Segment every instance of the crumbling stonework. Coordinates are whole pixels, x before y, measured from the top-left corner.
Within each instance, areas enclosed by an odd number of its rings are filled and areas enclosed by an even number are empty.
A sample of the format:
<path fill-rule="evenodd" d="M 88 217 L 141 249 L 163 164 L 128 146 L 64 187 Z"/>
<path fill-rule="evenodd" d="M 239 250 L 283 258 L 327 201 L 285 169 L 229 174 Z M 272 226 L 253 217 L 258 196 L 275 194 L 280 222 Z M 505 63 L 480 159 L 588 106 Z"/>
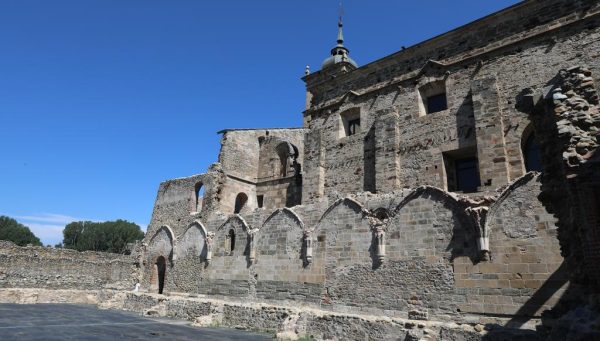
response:
<path fill-rule="evenodd" d="M 194 320 L 199 324 L 221 323 L 228 326 L 274 331 L 284 335 L 312 335 L 319 339 L 418 339 L 479 340 L 577 337 L 577 325 L 587 336 L 594 335 L 594 312 L 599 312 L 596 296 L 600 275 L 600 178 L 598 153 L 600 122 L 596 77 L 600 72 L 600 1 L 529 0 L 359 68 L 349 57 L 340 29 L 337 46 L 320 71 L 305 74 L 307 99 L 302 129 L 229 129 L 222 131 L 220 158 L 206 173 L 161 183 L 147 234 L 137 259 L 143 269 L 134 275 L 146 293 L 121 295 L 122 308 Z M 544 320 L 536 335 L 529 329 Z"/>
<path fill-rule="evenodd" d="M 134 256 L 129 256 L 99 252 L 79 252 L 74 250 L 37 247 L 20 247 L 8 241 L 0 241 L 0 288 L 35 288 L 92 290 L 99 289 L 114 289 L 129 290 L 133 288 L 140 264 L 136 265 Z"/>
<path fill-rule="evenodd" d="M 170 210 L 155 209 L 147 238 L 146 269 L 153 267 L 159 254 L 169 260 L 164 274 L 165 290 L 241 299 L 253 302 L 293 302 L 334 312 L 360 311 L 372 314 L 422 320 L 456 321 L 474 316 L 510 316 L 532 320 L 562 302 L 573 302 L 585 290 L 581 281 L 569 282 L 569 272 L 563 258 L 573 235 L 545 199 L 548 176 L 564 179 L 572 168 L 595 160 L 598 100 L 593 76 L 599 67 L 597 52 L 600 48 L 600 5 L 595 1 L 528 1 L 360 68 L 345 58 L 324 64 L 324 69 L 303 77 L 308 87 L 303 129 L 224 130 L 219 161 L 208 174 L 218 179 L 207 190 L 219 203 L 197 215 L 186 212 L 186 195 L 171 195 Z M 536 119 L 531 114 L 534 94 L 556 83 L 549 91 L 558 120 Z M 532 172 L 530 159 L 539 144 L 544 174 Z M 338 320 L 336 333 L 364 338 Z M 564 161 L 553 155 L 563 155 L 567 172 L 547 168 L 548 163 Z M 597 249 L 591 241 L 579 254 L 593 257 Z M 193 193 L 194 181 L 190 180 L 177 191 Z M 147 269 L 141 286 L 153 290 Z M 188 233 L 193 225 L 202 226 L 194 235 Z M 587 68 L 571 68 L 573 59 Z M 207 234 L 214 233 L 208 253 Z M 407 332 L 407 339 L 425 337 Z M 157 207 L 165 195 L 159 190 Z M 584 203 L 570 196 L 570 204 Z"/>

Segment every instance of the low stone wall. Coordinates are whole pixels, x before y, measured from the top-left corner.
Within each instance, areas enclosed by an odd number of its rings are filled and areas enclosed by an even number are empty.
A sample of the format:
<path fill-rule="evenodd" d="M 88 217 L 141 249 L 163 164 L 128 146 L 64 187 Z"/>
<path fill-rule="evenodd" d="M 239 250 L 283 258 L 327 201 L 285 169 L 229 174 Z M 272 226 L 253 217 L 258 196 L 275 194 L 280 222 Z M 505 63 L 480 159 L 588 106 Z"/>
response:
<path fill-rule="evenodd" d="M 319 340 L 535 340 L 542 339 L 533 330 L 533 323 L 522 325 L 520 329 L 512 329 L 504 326 L 508 323 L 504 320 L 473 316 L 471 322 L 453 322 L 423 321 L 363 314 L 339 313 L 295 305 L 255 303 L 224 299 L 222 300 L 203 297 L 191 297 L 187 295 L 164 295 L 108 290 L 57 290 L 24 288 L 0 289 L 0 303 L 64 303 L 95 304 L 104 309 L 118 309 L 137 312 L 144 315 L 168 317 L 184 319 L 199 327 L 210 326 L 217 326 L 271 333 L 284 340 L 293 340 L 304 337 Z"/>
<path fill-rule="evenodd" d="M 79 252 L 74 250 L 39 247 L 20 247 L 10 242 L 0 240 L 0 288 L 41 288 L 64 289 L 130 289 L 134 287 L 137 270 L 134 257 L 125 255 L 97 252 Z"/>
<path fill-rule="evenodd" d="M 185 319 L 197 326 L 217 326 L 274 333 L 278 339 L 294 339 L 305 337 L 320 340 L 505 340 L 509 339 L 536 340 L 541 338 L 531 329 L 532 325 L 527 324 L 524 328 L 518 329 L 505 328 L 506 321 L 472 316 L 473 323 L 462 323 L 431 321 L 422 321 L 364 314 L 338 313 L 304 306 L 280 304 L 270 304 L 231 300 L 221 300 L 197 297 L 171 295 L 167 296 L 144 293 L 121 293 L 118 299 L 113 299 L 111 304 L 102 307 L 117 308 L 147 314 Z"/>

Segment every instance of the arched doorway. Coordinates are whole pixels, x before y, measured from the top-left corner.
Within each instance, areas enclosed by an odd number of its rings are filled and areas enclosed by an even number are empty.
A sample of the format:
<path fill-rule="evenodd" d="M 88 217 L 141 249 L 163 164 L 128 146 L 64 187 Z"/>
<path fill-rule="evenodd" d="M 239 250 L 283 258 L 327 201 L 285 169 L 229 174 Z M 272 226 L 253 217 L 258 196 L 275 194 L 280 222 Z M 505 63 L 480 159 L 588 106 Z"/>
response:
<path fill-rule="evenodd" d="M 152 290 L 158 290 L 158 293 L 161 294 L 163 293 L 164 285 L 166 270 L 166 262 L 165 257 L 159 256 L 156 261 L 153 265 L 153 270 L 150 283 Z"/>

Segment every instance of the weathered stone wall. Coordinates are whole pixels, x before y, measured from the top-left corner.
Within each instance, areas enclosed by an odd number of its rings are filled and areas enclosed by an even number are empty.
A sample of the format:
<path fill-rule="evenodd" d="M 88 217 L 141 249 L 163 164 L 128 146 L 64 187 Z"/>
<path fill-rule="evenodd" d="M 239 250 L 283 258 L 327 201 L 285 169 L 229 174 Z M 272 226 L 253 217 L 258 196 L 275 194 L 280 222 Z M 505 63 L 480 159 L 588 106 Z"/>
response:
<path fill-rule="evenodd" d="M 532 329 L 532 325 L 528 325 L 521 329 L 499 328 L 499 326 L 507 323 L 506 319 L 498 318 L 478 319 L 468 322 L 463 320 L 461 324 L 429 321 L 419 321 L 362 314 L 357 311 L 346 313 L 334 313 L 317 309 L 308 309 L 291 305 L 278 305 L 260 304 L 235 300 L 221 300 L 180 296 L 161 297 L 156 295 L 130 293 L 116 298 L 110 306 L 151 315 L 165 316 L 186 319 L 198 326 L 221 326 L 272 333 L 282 340 L 294 340 L 303 337 L 319 340 L 455 340 L 535 340 L 541 339 Z"/>
<path fill-rule="evenodd" d="M 486 262 L 474 263 L 469 259 L 460 257 L 454 260 L 454 270 L 455 286 L 466 293 L 466 301 L 457 307 L 460 311 L 478 313 L 485 312 L 497 314 L 520 315 L 536 315 L 554 306 L 565 292 L 568 286 L 568 276 L 566 270 L 562 265 L 563 260 L 556 235 L 557 234 L 556 219 L 547 211 L 536 197 L 540 192 L 540 176 L 528 174 L 511 185 L 490 208 L 485 225 L 485 232 L 489 237 L 491 260 Z"/>
<path fill-rule="evenodd" d="M 38 288 L 61 289 L 83 289 L 90 290 L 107 288 L 131 290 L 136 282 L 138 267 L 133 256 L 98 252 L 79 252 L 74 250 L 39 247 L 20 247 L 10 242 L 0 240 L 0 288 Z"/>
<path fill-rule="evenodd" d="M 305 140 L 306 159 L 304 167 L 314 173 L 304 176 L 304 199 L 314 200 L 322 196 L 335 197 L 336 193 L 351 193 L 361 191 L 390 191 L 394 189 L 424 185 L 449 188 L 447 183 L 448 171 L 444 159 L 475 157 L 479 158 L 480 190 L 493 190 L 524 174 L 525 169 L 521 150 L 523 134 L 529 124 L 529 117 L 516 109 L 515 105 L 523 89 L 529 87 L 540 89 L 562 68 L 569 68 L 574 60 L 594 71 L 598 69 L 597 54 L 599 43 L 598 4 L 594 1 L 529 1 L 511 9 L 367 65 L 354 71 L 329 78 L 326 72 L 317 72 L 306 77 L 307 89 L 313 97 L 310 107 L 304 112 L 311 137 Z M 423 116 L 420 88 L 436 82 L 444 84 L 449 109 Z M 340 138 L 340 119 L 349 110 L 360 111 L 361 127 L 359 134 Z M 493 29 L 495 34 L 482 34 Z"/>
<path fill-rule="evenodd" d="M 150 242 L 165 224 L 173 230 L 171 248 L 148 244 L 148 268 L 158 252 L 175 254 L 167 267 L 166 292 L 185 292 L 216 297 L 235 297 L 253 302 L 288 302 L 339 312 L 355 311 L 416 319 L 460 320 L 476 316 L 537 316 L 579 290 L 569 281 L 557 238 L 557 222 L 546 202 L 539 202 L 541 175 L 526 172 L 523 147 L 531 131 L 542 134 L 545 129 L 533 128 L 522 98 L 531 93 L 545 92 L 560 69 L 568 69 L 574 63 L 587 66 L 585 73 L 595 74 L 600 67 L 600 4 L 596 1 L 530 0 L 355 70 L 327 69 L 306 76 L 308 104 L 302 129 L 224 130 L 218 171 L 214 167 L 217 209 L 191 215 L 183 209 L 155 212 L 146 240 Z M 474 194 L 457 193 L 457 160 L 474 159 L 480 183 Z M 426 97 L 437 92 L 446 94 L 447 108 L 434 113 L 427 112 Z M 249 202 L 239 215 L 233 215 L 236 194 L 247 193 Z M 599 200 L 592 190 L 578 198 L 593 210 Z M 352 132 L 347 129 L 349 120 L 360 119 L 360 128 Z M 344 332 L 353 335 L 352 322 L 339 323 Z M 251 320 L 223 313 L 245 326 Z M 278 314 L 264 311 L 270 324 Z M 186 235 L 193 224 L 204 227 Z M 258 208 L 258 195 L 264 196 L 263 208 Z M 598 222 L 597 214 L 588 214 L 590 222 Z M 185 205 L 184 195 L 179 196 L 177 207 Z M 553 147 L 541 152 L 547 158 Z M 143 285 L 148 288 L 148 270 Z M 584 253 L 595 254 L 589 246 Z M 598 233 L 589 232 L 592 241 Z"/>
<path fill-rule="evenodd" d="M 359 307 L 368 311 L 425 319 L 430 318 L 444 319 L 465 314 L 516 314 L 534 316 L 556 303 L 566 290 L 568 282 L 560 267 L 562 260 L 557 240 L 555 220 L 536 198 L 540 191 L 539 176 L 531 173 L 515 182 L 496 197 L 485 199 L 492 203 L 481 234 L 466 209 L 476 204 L 467 197 L 458 197 L 434 187 L 420 187 L 414 190 L 380 195 L 364 195 L 337 200 L 330 205 L 323 203 L 274 210 L 259 209 L 239 215 L 194 223 L 207 229 L 191 227 L 177 236 L 173 254 L 179 255 L 167 268 L 166 291 L 198 293 L 221 297 L 239 297 L 251 300 L 279 300 L 318 304 L 323 308 L 338 311 Z M 482 236 L 489 239 L 491 259 L 481 259 L 478 239 Z M 215 233 L 212 239 L 211 260 L 207 259 L 206 234 Z M 384 254 L 379 255 L 377 230 L 384 233 Z M 307 259 L 307 237 L 311 240 L 311 260 Z M 149 289 L 149 278 L 144 278 L 143 289 Z M 164 229 L 155 236 L 168 235 Z M 155 252 L 151 242 L 147 252 Z M 148 254 L 149 262 L 156 257 Z M 235 241 L 232 251 L 232 235 Z"/>
<path fill-rule="evenodd" d="M 226 130 L 222 131 L 221 148 L 219 156 L 219 162 L 222 166 L 222 169 L 229 175 L 249 181 L 256 182 L 259 177 L 259 171 L 260 165 L 259 160 L 261 148 L 260 140 L 275 137 L 283 141 L 287 141 L 298 148 L 299 158 L 301 160 L 303 156 L 303 142 L 304 128 L 291 129 L 252 129 Z"/>
<path fill-rule="evenodd" d="M 253 209 L 259 206 L 257 195 L 262 195 L 264 207 L 273 208 L 293 206 L 301 202 L 301 173 L 304 151 L 304 146 L 303 142 L 305 130 L 300 128 L 298 129 L 272 129 L 224 130 L 221 142 L 222 146 L 219 158 L 220 163 L 224 172 L 227 176 L 227 180 L 221 191 L 221 208 L 224 213 L 234 213 L 236 195 L 243 193 L 249 198 L 245 206 L 249 209 Z"/>

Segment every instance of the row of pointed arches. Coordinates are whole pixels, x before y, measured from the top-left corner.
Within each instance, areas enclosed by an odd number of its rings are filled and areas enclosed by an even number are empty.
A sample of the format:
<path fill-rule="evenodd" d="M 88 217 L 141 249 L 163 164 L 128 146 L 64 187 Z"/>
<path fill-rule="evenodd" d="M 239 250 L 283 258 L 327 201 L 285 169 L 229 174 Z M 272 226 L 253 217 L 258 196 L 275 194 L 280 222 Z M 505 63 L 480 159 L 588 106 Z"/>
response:
<path fill-rule="evenodd" d="M 452 194 L 434 187 L 424 186 L 416 188 L 405 196 L 389 202 L 387 207 L 371 209 L 351 198 L 338 199 L 317 219 L 310 220 L 312 228 L 307 227 L 298 213 L 288 208 L 277 209 L 266 218 L 259 228 L 253 228 L 241 215 L 235 214 L 227 218 L 214 232 L 208 231 L 199 219 L 193 222 L 177 237 L 169 226 L 163 226 L 158 229 L 148 243 L 147 254 L 153 267 L 151 283 L 153 289 L 162 292 L 165 274 L 179 259 L 194 258 L 204 263 L 207 269 L 213 268 L 208 276 L 220 276 L 224 273 L 252 267 L 259 280 L 282 281 L 302 281 L 306 273 L 323 273 L 322 281 L 327 277 L 333 278 L 334 274 L 326 270 L 360 263 L 375 269 L 390 260 L 432 257 L 450 262 L 457 257 L 469 257 L 473 263 L 481 261 L 480 254 L 482 250 L 489 251 L 489 231 L 500 228 L 493 223 L 504 213 L 501 207 L 516 189 L 536 183 L 539 177 L 534 173 L 529 173 L 508 187 L 490 209 L 490 216 L 478 225 L 467 208 L 470 204 Z"/>

